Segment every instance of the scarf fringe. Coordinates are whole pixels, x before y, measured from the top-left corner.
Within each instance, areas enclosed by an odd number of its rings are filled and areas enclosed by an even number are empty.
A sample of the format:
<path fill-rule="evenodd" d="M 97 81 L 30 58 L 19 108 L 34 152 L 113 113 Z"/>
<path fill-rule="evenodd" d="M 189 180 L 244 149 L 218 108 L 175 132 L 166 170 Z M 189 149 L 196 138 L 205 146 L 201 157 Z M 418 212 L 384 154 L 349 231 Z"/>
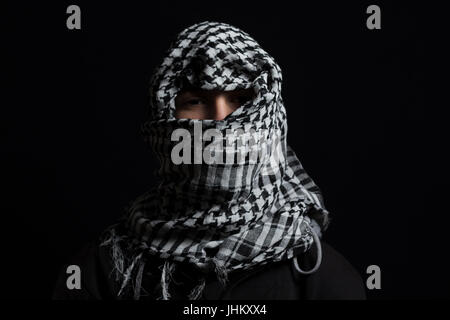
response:
<path fill-rule="evenodd" d="M 159 299 L 166 300 L 171 300 L 171 295 L 169 292 L 169 286 L 171 282 L 174 282 L 173 275 L 175 268 L 175 264 L 168 261 L 166 261 L 163 266 L 162 270 L 161 279 L 161 291 L 162 295 Z M 214 270 L 218 280 L 224 287 L 228 282 L 228 273 L 226 269 L 218 259 L 214 257 L 210 261 L 214 266 Z M 206 285 L 205 276 L 200 281 L 198 285 L 193 288 L 188 295 L 188 300 L 197 300 L 201 297 Z"/>
<path fill-rule="evenodd" d="M 123 296 L 127 287 L 131 282 L 131 287 L 133 294 L 133 298 L 138 301 L 141 295 L 143 274 L 145 266 L 145 262 L 143 258 L 143 252 L 136 255 L 131 261 L 130 265 L 125 269 L 128 259 L 124 253 L 120 244 L 129 238 L 126 236 L 118 236 L 113 226 L 111 229 L 107 230 L 103 237 L 103 240 L 100 244 L 100 246 L 109 246 L 113 263 L 113 268 L 111 273 L 115 273 L 115 280 L 118 282 L 122 281 L 117 296 L 119 297 Z M 137 270 L 134 281 L 132 281 L 134 270 Z"/>
<path fill-rule="evenodd" d="M 214 256 L 211 260 L 214 265 L 215 273 L 220 283 L 224 286 L 226 286 L 228 282 L 228 272 L 226 268 L 225 268 L 220 260 L 215 257 Z"/>
<path fill-rule="evenodd" d="M 200 284 L 193 288 L 189 294 L 188 297 L 189 300 L 198 300 L 201 296 L 205 287 L 206 282 L 203 278 L 200 282 Z"/>
<path fill-rule="evenodd" d="M 175 270 L 175 264 L 171 263 L 170 262 L 166 260 L 163 266 L 161 277 L 162 301 L 163 300 L 170 300 L 171 296 L 169 292 L 169 284 L 172 279 L 174 268 Z"/>
<path fill-rule="evenodd" d="M 138 271 L 137 271 L 135 283 L 134 288 L 134 294 L 133 296 L 135 300 L 139 300 L 141 295 L 142 285 L 142 280 L 145 263 L 141 258 L 139 261 Z"/>
<path fill-rule="evenodd" d="M 125 257 L 119 243 L 125 237 L 120 237 L 115 233 L 114 227 L 108 231 L 106 236 L 102 242 L 101 242 L 100 246 L 110 246 L 111 250 L 111 254 L 114 265 L 113 270 L 110 272 L 115 272 L 115 277 L 116 281 L 119 281 L 124 272 Z"/>

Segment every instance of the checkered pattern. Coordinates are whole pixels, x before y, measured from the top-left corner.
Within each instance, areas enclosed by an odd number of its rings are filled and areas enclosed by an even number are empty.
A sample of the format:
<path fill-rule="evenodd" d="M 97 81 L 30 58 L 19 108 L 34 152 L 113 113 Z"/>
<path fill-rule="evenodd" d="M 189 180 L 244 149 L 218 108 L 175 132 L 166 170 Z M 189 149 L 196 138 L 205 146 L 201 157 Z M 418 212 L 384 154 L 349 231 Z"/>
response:
<path fill-rule="evenodd" d="M 248 34 L 228 24 L 212 22 L 202 22 L 186 29 L 179 34 L 170 47 L 165 58 L 154 74 L 150 87 L 151 101 L 150 118 L 142 127 L 145 138 L 162 164 L 158 172 L 160 182 L 158 186 L 136 199 L 130 208 L 126 226 L 135 243 L 148 252 L 170 261 L 187 261 L 201 267 L 209 264 L 213 261 L 228 271 L 250 268 L 270 262 L 287 259 L 310 248 L 313 242 L 311 228 L 320 233 L 328 224 L 328 213 L 324 207 L 319 189 L 307 174 L 293 151 L 286 143 L 287 121 L 281 93 L 282 74 L 279 65 Z M 266 142 L 261 146 L 268 156 L 253 164 L 246 160 L 239 164 L 188 164 L 174 165 L 170 156 L 174 143 L 169 140 L 174 129 L 184 128 L 193 133 L 194 123 L 200 124 L 204 131 L 210 128 L 219 129 L 227 139 L 226 129 L 253 130 L 263 135 Z M 256 95 L 254 99 L 244 104 L 223 120 L 207 120 L 175 119 L 175 96 L 187 85 L 203 89 L 229 90 L 253 88 Z M 280 141 L 274 149 L 275 138 Z M 236 152 L 230 149 L 225 152 L 232 153 Z"/>

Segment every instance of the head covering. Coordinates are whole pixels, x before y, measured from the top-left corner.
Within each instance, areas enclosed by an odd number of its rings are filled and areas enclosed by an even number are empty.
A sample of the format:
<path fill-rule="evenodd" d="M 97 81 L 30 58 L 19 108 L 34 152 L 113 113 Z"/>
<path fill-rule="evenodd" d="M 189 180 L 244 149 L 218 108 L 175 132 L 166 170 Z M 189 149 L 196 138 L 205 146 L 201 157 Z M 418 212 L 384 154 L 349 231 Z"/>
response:
<path fill-rule="evenodd" d="M 104 244 L 113 244 L 119 239 L 128 241 L 127 252 L 133 254 L 126 264 L 122 254 L 113 246 L 113 256 L 121 285 L 120 295 L 124 295 L 129 284 L 136 299 L 140 297 L 140 288 L 145 262 L 144 256 L 149 254 L 165 260 L 161 273 L 161 294 L 163 299 L 170 299 L 169 275 L 180 261 L 193 265 L 207 273 L 214 272 L 225 285 L 228 273 L 290 258 L 309 249 L 317 237 L 328 225 L 328 213 L 324 207 L 320 190 L 304 170 L 294 151 L 286 143 L 287 124 L 286 112 L 281 95 L 282 72 L 277 63 L 260 45 L 245 32 L 229 24 L 214 22 L 202 22 L 186 28 L 173 41 L 163 61 L 153 74 L 150 90 L 150 117 L 141 127 L 145 138 L 160 161 L 159 184 L 133 202 L 123 223 L 127 234 L 118 238 L 116 228 L 111 228 Z M 253 88 L 256 96 L 222 120 L 175 119 L 175 97 L 186 87 L 224 91 Z M 178 129 L 183 129 L 190 133 L 194 140 L 211 128 L 218 133 L 213 141 L 224 144 L 223 158 L 234 160 L 207 164 L 202 159 L 189 163 L 175 164 L 173 160 L 173 132 Z M 251 156 L 239 157 L 237 148 L 232 148 L 227 145 L 237 133 L 249 136 L 260 156 L 256 162 Z M 194 299 L 200 296 L 204 284 L 201 280 L 188 297 Z M 200 155 L 206 143 L 200 144 L 190 141 L 194 156 Z"/>

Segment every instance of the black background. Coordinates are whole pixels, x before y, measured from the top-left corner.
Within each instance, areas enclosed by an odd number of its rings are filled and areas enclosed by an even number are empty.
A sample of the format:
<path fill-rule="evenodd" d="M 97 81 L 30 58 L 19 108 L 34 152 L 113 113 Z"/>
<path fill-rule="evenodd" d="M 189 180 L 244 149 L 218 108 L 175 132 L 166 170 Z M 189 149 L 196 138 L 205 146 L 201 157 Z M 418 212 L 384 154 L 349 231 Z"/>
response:
<path fill-rule="evenodd" d="M 370 299 L 411 298 L 440 298 L 449 296 L 449 280 L 439 247 L 431 245 L 433 224 L 427 212 L 428 203 L 421 169 L 423 153 L 418 151 L 423 140 L 418 131 L 423 115 L 423 71 L 419 62 L 424 54 L 418 14 L 411 4 L 368 2 L 305 3 L 293 5 L 288 2 L 155 2 L 64 2 L 46 3 L 30 1 L 7 5 L 2 23 L 7 68 L 2 74 L 8 98 L 1 108 L 2 257 L 2 291 L 15 298 L 49 298 L 57 274 L 64 260 L 118 219 L 125 205 L 154 184 L 152 173 L 158 166 L 141 138 L 139 128 L 147 113 L 149 78 L 175 35 L 189 25 L 206 20 L 230 23 L 249 33 L 276 59 L 284 72 L 283 95 L 289 118 L 288 141 L 297 153 L 305 168 L 322 190 L 333 221 L 324 239 L 349 259 L 365 280 L 367 266 L 375 264 L 382 268 L 382 290 L 367 291 Z M 377 3 L 381 8 L 382 30 L 366 29 L 366 7 Z M 81 8 L 81 30 L 67 30 L 66 25 L 66 7 L 77 3 Z"/>

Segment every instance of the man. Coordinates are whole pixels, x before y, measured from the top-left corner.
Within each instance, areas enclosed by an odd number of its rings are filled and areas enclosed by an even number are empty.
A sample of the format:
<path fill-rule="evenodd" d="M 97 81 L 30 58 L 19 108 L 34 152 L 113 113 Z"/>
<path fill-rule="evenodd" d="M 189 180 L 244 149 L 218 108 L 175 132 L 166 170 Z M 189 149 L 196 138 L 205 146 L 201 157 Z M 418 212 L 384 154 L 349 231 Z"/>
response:
<path fill-rule="evenodd" d="M 143 126 L 143 134 L 160 161 L 159 184 L 133 202 L 122 221 L 106 230 L 99 241 L 88 246 L 70 263 L 79 265 L 83 273 L 81 290 L 67 290 L 65 282 L 66 274 L 61 275 L 53 298 L 113 299 L 365 299 L 365 291 L 360 276 L 343 257 L 319 239 L 330 222 L 319 189 L 304 170 L 294 152 L 286 143 L 287 126 L 286 113 L 281 94 L 281 70 L 273 58 L 246 33 L 228 24 L 212 22 L 202 22 L 183 30 L 171 45 L 167 55 L 152 77 L 150 118 Z"/>

